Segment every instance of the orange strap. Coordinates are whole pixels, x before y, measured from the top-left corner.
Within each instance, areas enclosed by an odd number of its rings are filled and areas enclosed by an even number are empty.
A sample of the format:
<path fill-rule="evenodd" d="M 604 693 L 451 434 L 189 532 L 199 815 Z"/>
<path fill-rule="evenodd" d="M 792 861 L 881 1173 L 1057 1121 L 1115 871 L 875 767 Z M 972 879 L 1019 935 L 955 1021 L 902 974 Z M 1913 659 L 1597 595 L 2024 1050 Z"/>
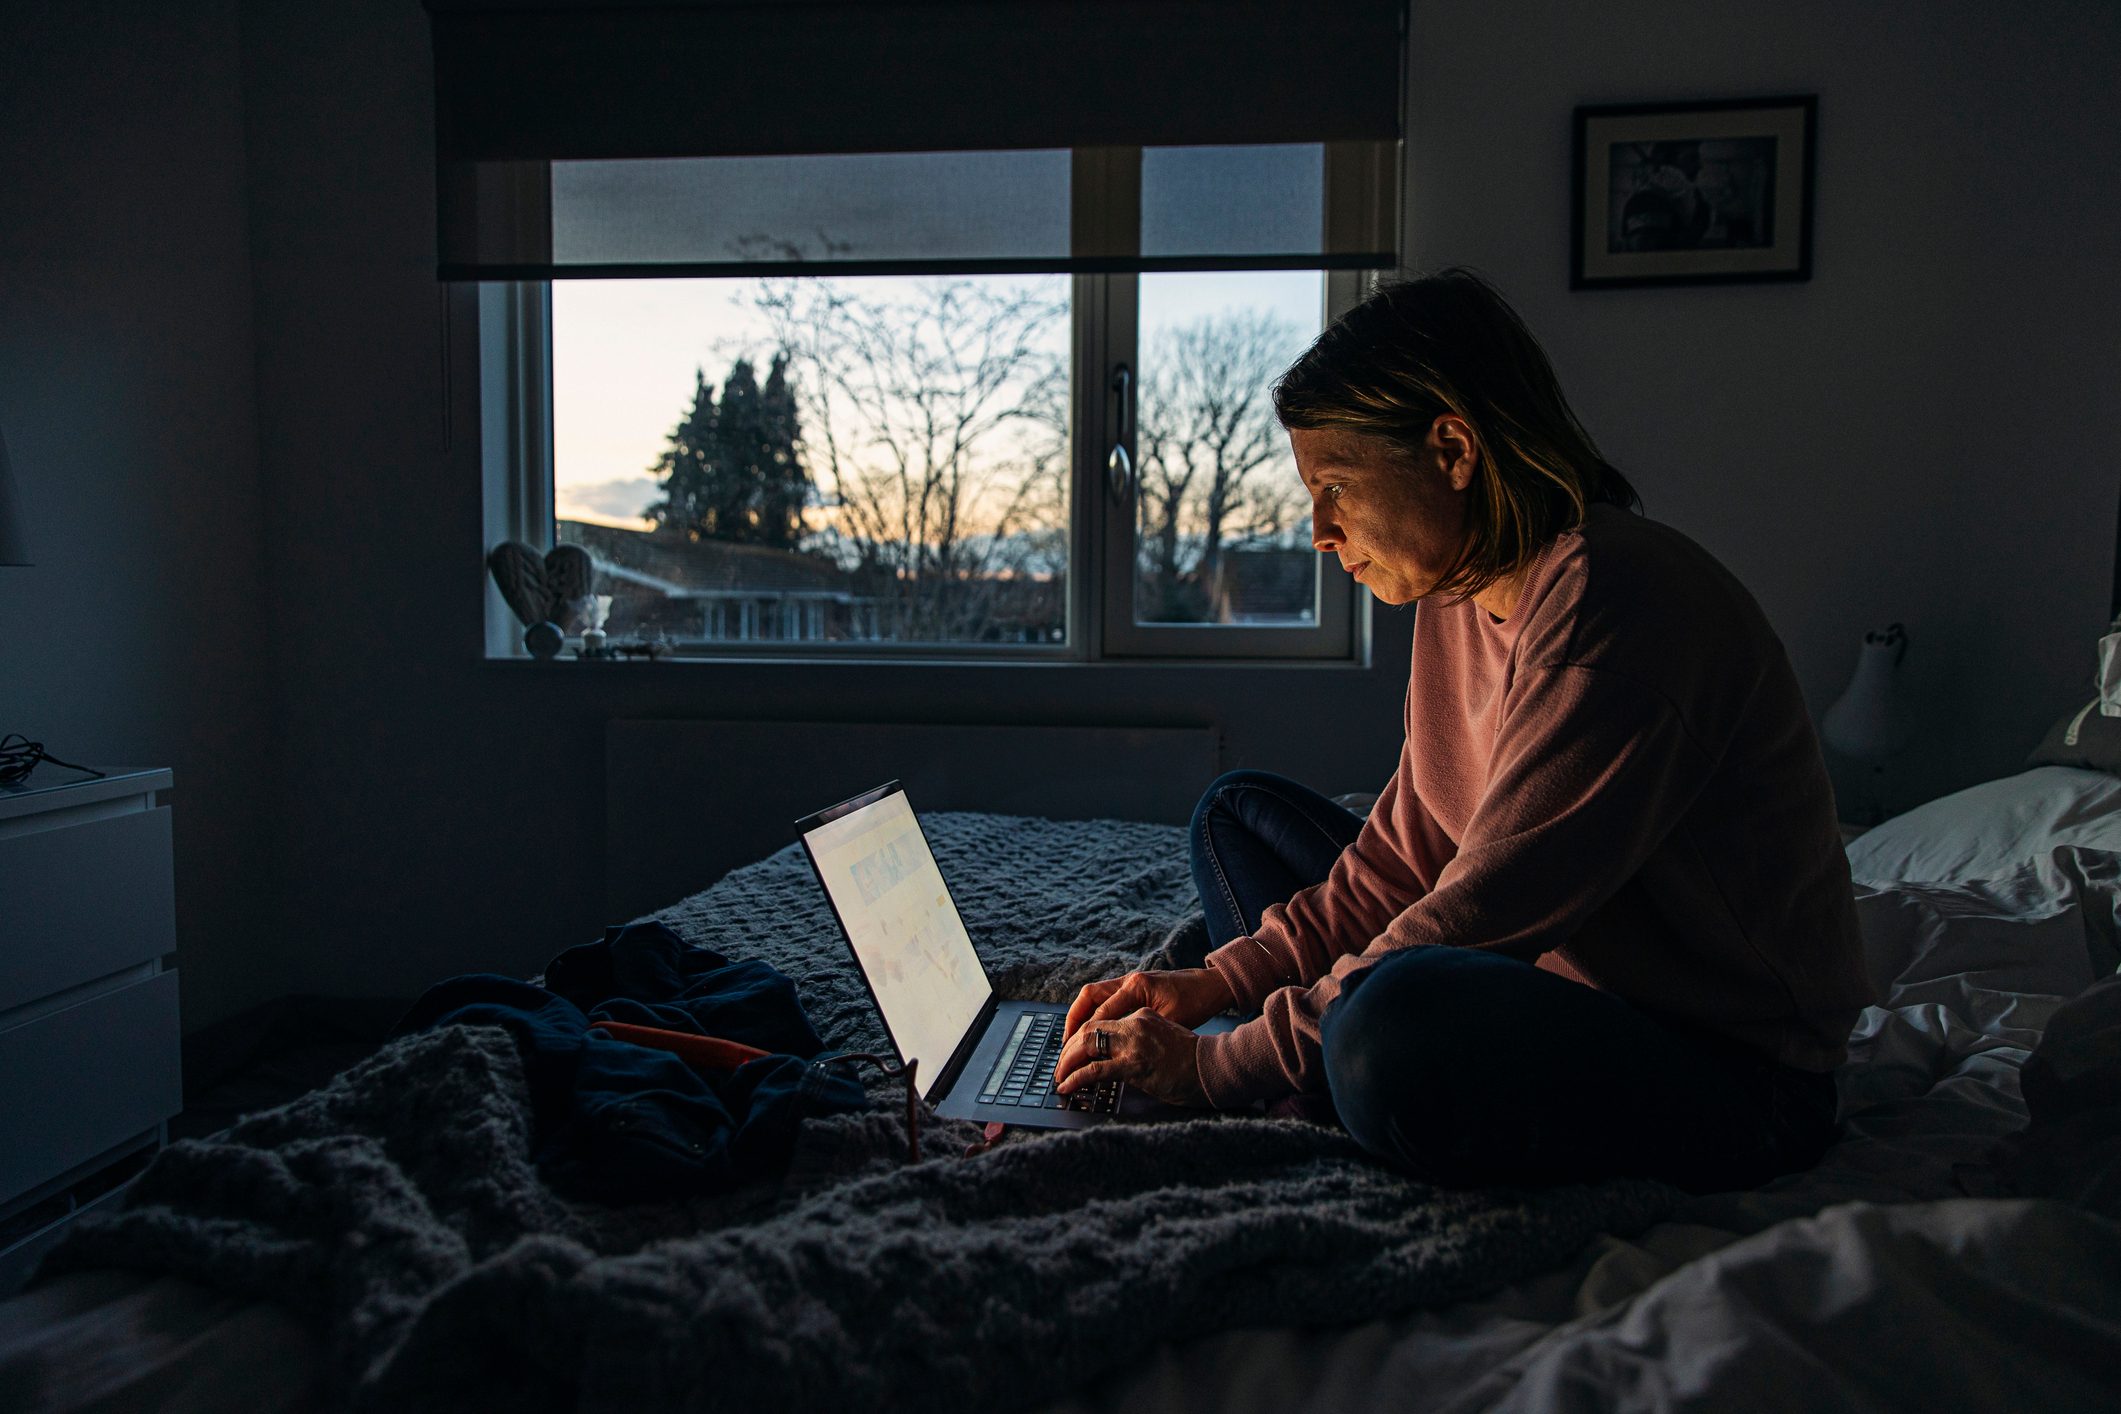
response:
<path fill-rule="evenodd" d="M 599 1020 L 592 1023 L 592 1029 L 602 1030 L 619 1040 L 674 1054 L 697 1070 L 731 1071 L 750 1061 L 766 1057 L 772 1053 L 726 1039 L 638 1025 Z"/>

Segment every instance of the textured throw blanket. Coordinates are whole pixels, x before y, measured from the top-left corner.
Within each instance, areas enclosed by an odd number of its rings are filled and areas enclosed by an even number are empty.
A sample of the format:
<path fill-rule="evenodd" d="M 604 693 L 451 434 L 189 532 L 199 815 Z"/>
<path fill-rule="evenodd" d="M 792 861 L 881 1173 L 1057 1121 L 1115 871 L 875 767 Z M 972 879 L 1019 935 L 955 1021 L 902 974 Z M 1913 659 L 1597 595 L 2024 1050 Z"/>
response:
<path fill-rule="evenodd" d="M 1174 1340 L 1247 1324 L 1340 1324 L 1474 1296 L 1563 1262 L 1598 1231 L 1639 1231 L 1669 1207 L 1671 1191 L 1639 1181 L 1543 1191 L 1440 1192 L 1372 1164 L 1339 1132 L 1299 1122 L 1226 1117 L 1035 1136 L 1024 1132 L 973 1160 L 957 1157 L 976 1129 L 923 1116 L 923 1164 L 905 1166 L 895 1086 L 878 1081 L 873 1111 L 808 1123 L 784 1182 L 679 1205 L 612 1209 L 567 1202 L 541 1183 L 527 1158 L 530 1121 L 521 1065 L 504 1031 L 457 1027 L 403 1038 L 312 1094 L 160 1155 L 111 1217 L 85 1220 L 51 1265 L 168 1271 L 219 1290 L 274 1301 L 317 1322 L 336 1367 L 326 1385 L 353 1406 L 378 1410 L 1020 1408 Z M 1082 981 L 1168 957 L 1193 898 L 1176 827 L 939 814 L 925 823 L 958 905 L 1003 993 L 1061 999 Z M 762 957 L 795 978 L 818 1031 L 837 1047 L 880 1048 L 885 1039 L 807 863 L 791 848 L 658 915 L 684 936 L 734 956 Z"/>

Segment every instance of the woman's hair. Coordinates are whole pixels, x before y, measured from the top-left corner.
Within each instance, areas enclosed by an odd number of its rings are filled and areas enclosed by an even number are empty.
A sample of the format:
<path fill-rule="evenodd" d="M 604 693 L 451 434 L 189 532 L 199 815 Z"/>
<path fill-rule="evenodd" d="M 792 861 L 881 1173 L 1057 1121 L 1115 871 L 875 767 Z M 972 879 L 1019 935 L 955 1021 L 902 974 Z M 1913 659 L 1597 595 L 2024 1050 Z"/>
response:
<path fill-rule="evenodd" d="M 1349 431 L 1377 438 L 1410 462 L 1423 449 L 1435 418 L 1448 413 L 1463 418 L 1473 430 L 1478 457 L 1467 503 L 1468 535 L 1458 559 L 1431 591 L 1468 598 L 1523 568 L 1553 538 L 1580 525 L 1590 503 L 1608 503 L 1639 511 L 1640 498 L 1622 474 L 1605 460 L 1570 408 L 1543 348 L 1500 294 L 1469 270 L 1455 268 L 1384 286 L 1333 323 L 1282 376 L 1273 390 L 1277 415 L 1284 428 Z"/>

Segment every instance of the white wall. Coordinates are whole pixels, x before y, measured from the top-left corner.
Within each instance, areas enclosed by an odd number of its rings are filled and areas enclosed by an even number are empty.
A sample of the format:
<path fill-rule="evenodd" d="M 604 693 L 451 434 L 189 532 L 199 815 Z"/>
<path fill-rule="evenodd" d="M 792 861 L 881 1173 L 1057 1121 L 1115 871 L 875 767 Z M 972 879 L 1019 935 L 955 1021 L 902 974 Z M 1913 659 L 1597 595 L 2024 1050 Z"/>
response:
<path fill-rule="evenodd" d="M 285 989 L 262 907 L 274 884 L 258 813 L 273 763 L 268 720 L 243 138 L 235 4 L 13 3 L 0 6 L 0 422 L 13 456 L 35 566 L 0 569 L 0 732 L 19 731 L 84 765 L 173 766 L 181 989 L 187 1026 L 215 1019 Z"/>
<path fill-rule="evenodd" d="M 1845 687 L 1863 630 L 1902 619 L 1912 635 L 1905 680 L 1923 707 L 1920 736 L 1889 778 L 1899 805 L 2014 769 L 2058 714 L 2089 699 L 2094 642 L 2107 617 L 2121 476 L 2121 154 L 2121 6 L 2083 1 L 1734 4 L 1726 0 L 1629 0 L 1593 5 L 1507 0 L 1414 0 L 1408 236 L 1417 265 L 1472 264 L 1498 282 L 1545 341 L 1583 421 L 1643 493 L 1649 512 L 1702 540 L 1752 587 L 1787 644 L 1816 715 Z M 1797 93 L 1819 94 L 1815 275 L 1807 284 L 1574 292 L 1567 290 L 1571 111 L 1575 104 Z"/>

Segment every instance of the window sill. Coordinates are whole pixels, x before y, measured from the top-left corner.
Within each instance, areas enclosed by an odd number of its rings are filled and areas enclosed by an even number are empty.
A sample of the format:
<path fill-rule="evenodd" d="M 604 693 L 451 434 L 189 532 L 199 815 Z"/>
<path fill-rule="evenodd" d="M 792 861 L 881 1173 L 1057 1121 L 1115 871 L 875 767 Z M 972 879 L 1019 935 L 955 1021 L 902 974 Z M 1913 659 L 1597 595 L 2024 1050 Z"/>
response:
<path fill-rule="evenodd" d="M 510 671 L 595 672 L 632 672 L 718 666 L 794 670 L 855 668 L 931 672 L 941 669 L 961 669 L 1052 672 L 1059 670 L 1239 670 L 1276 671 L 1297 670 L 1357 673 L 1371 672 L 1376 665 L 1347 659 L 1175 658 L 1110 658 L 1091 660 L 1054 656 L 1027 657 L 1016 660 L 989 657 L 849 656 L 737 655 L 690 656 L 671 654 L 654 659 L 579 659 L 569 650 L 552 659 L 488 656 L 482 660 L 488 665 Z"/>

